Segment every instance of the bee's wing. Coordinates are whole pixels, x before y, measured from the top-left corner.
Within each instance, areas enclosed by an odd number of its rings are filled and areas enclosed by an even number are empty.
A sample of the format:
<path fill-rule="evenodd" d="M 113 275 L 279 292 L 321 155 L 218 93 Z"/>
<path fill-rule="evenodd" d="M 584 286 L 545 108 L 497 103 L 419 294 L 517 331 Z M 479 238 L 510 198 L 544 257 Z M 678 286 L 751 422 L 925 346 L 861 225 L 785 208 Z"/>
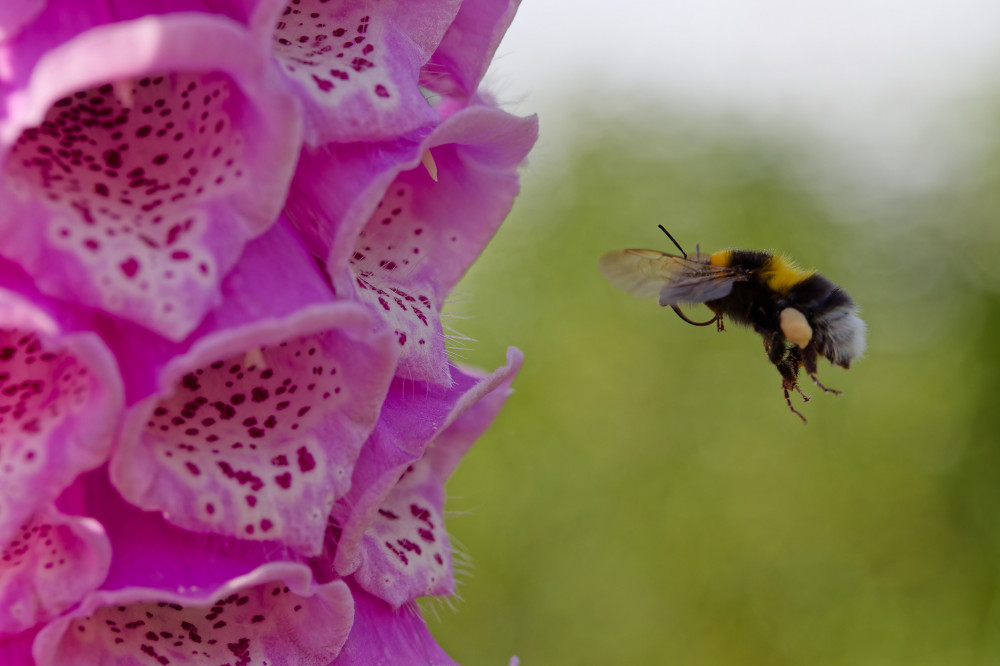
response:
<path fill-rule="evenodd" d="M 729 268 L 702 264 L 696 264 L 698 268 L 694 272 L 685 271 L 665 285 L 659 293 L 659 305 L 664 306 L 675 306 L 681 303 L 703 303 L 723 298 L 730 294 L 735 282 L 748 280 L 746 276 Z"/>
<path fill-rule="evenodd" d="M 624 249 L 607 252 L 599 259 L 599 271 L 613 285 L 640 298 L 650 298 L 659 294 L 663 288 L 684 269 L 683 258 L 653 250 L 633 249 Z"/>
<path fill-rule="evenodd" d="M 716 266 L 653 250 L 635 249 L 609 251 L 599 260 L 599 269 L 606 279 L 614 285 L 638 297 L 652 297 L 658 295 L 660 305 L 675 305 L 679 303 L 700 303 L 724 297 L 730 293 L 733 283 L 744 278 L 729 268 Z"/>

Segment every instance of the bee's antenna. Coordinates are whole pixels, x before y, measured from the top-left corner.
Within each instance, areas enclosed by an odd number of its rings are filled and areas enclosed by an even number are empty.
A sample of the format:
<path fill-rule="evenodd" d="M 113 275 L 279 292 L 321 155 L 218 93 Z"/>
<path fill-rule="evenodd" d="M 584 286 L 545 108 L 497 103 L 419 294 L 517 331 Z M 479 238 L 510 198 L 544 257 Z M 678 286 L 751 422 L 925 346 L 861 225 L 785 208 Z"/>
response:
<path fill-rule="evenodd" d="M 686 260 L 688 256 L 686 253 L 676 240 L 665 228 L 662 224 L 658 225 L 659 229 L 663 231 L 668 237 L 681 252 Z"/>

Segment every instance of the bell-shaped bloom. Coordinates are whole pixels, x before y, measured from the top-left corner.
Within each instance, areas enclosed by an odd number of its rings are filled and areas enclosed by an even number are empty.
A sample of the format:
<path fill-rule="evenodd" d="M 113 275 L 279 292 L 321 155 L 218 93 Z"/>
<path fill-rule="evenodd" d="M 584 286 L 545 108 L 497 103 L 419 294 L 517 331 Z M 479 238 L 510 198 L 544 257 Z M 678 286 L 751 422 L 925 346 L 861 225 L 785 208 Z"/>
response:
<path fill-rule="evenodd" d="M 18 268 L 0 260 L 0 545 L 15 537 L 37 513 L 49 505 L 81 473 L 102 464 L 110 451 L 123 399 L 122 384 L 114 358 L 102 340 L 87 327 L 94 324 L 88 312 L 60 305 L 41 295 Z"/>
<path fill-rule="evenodd" d="M 0 546 L 0 619 L 0 635 L 15 635 L 54 618 L 74 605 L 104 582 L 110 566 L 111 550 L 109 541 L 100 523 L 90 518 L 63 515 L 50 506 L 39 509 L 29 522 L 24 523 L 19 533 Z M 4 660 L 0 651 L 0 663 L 27 663 Z"/>
<path fill-rule="evenodd" d="M 146 354 L 145 367 L 157 367 L 156 357 L 167 358 L 155 380 L 158 390 L 136 402 L 125 414 L 120 442 L 111 464 L 112 479 L 127 500 L 144 509 L 161 511 L 173 522 L 188 529 L 251 539 L 277 540 L 305 552 L 318 553 L 333 502 L 348 491 L 354 464 L 367 437 L 374 428 L 396 364 L 396 346 L 390 336 L 375 331 L 373 316 L 359 302 L 333 301 L 316 265 L 283 223 L 249 245 L 236 268 L 223 283 L 224 305 L 203 322 L 191 347 L 162 344 L 158 351 L 153 340 L 142 340 L 132 354 Z M 142 394 L 150 381 L 127 374 L 132 395 Z"/>
<path fill-rule="evenodd" d="M 194 329 L 206 311 L 220 302 L 219 283 L 236 261 L 245 242 L 267 230 L 280 212 L 299 150 L 300 116 L 296 100 L 287 93 L 268 54 L 245 28 L 219 15 L 173 13 L 95 27 L 47 51 L 17 88 L 8 85 L 5 109 L 0 125 L 0 253 L 25 267 L 43 291 L 96 307 L 179 341 Z M 37 20 L 25 32 L 43 30 L 46 23 Z"/>
<path fill-rule="evenodd" d="M 336 579 L 317 584 L 307 566 L 276 545 L 208 535 L 175 528 L 156 513 L 143 512 L 124 502 L 110 485 L 102 469 L 83 476 L 61 501 L 65 508 L 107 525 L 113 556 L 102 585 L 84 595 L 78 605 L 48 623 L 34 638 L 32 650 L 36 666 L 160 663 L 189 663 L 193 656 L 207 663 L 304 663 L 329 664 L 338 654 L 353 623 L 353 598 L 345 582 Z"/>
<path fill-rule="evenodd" d="M 89 594 L 78 607 L 45 627 L 34 641 L 33 654 L 37 666 L 89 666 L 102 663 L 192 663 L 192 656 L 205 663 L 232 664 L 329 664 L 339 653 L 353 620 L 353 599 L 345 583 L 338 580 L 319 586 L 312 581 L 306 565 L 286 563 L 264 566 L 215 589 L 182 593 L 145 588 L 135 588 Z"/>
<path fill-rule="evenodd" d="M 287 211 L 296 226 L 311 241 L 314 253 L 327 257 L 327 267 L 339 296 L 349 295 L 370 304 L 399 344 L 401 357 L 398 376 L 445 385 L 451 382 L 440 318 L 444 300 L 499 227 L 520 187 L 516 172 L 538 135 L 536 118 L 518 118 L 490 106 L 477 104 L 456 112 L 426 136 L 409 137 L 387 144 L 329 144 L 321 150 L 304 152 L 293 184 Z"/>
<path fill-rule="evenodd" d="M 418 85 L 420 69 L 428 60 L 458 12 L 462 0 L 384 0 L 374 3 L 363 0 L 297 0 L 282 4 L 277 16 L 267 15 L 261 28 L 271 31 L 275 58 L 302 102 L 305 116 L 305 140 L 310 145 L 319 146 L 329 142 L 378 141 L 395 138 L 437 120 L 437 113 L 425 99 Z"/>
<path fill-rule="evenodd" d="M 506 365 L 489 375 L 455 368 L 453 386 L 446 388 L 396 379 L 387 398 L 379 424 L 366 445 L 356 466 L 351 491 L 337 506 L 332 514 L 340 529 L 334 565 L 339 575 L 352 574 L 363 588 L 397 608 L 419 596 L 449 594 L 455 591 L 450 546 L 444 526 L 444 485 L 458 461 L 492 421 L 509 394 L 510 385 L 523 360 L 520 350 L 509 349 Z"/>

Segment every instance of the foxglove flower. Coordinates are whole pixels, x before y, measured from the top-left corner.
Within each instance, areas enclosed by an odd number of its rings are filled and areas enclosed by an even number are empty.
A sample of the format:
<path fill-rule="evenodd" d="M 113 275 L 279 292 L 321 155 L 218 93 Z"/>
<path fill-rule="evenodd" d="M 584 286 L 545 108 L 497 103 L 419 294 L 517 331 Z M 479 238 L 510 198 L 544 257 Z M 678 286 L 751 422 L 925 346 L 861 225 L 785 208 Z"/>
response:
<path fill-rule="evenodd" d="M 451 382 L 439 315 L 445 298 L 498 228 L 518 191 L 517 169 L 533 143 L 537 129 L 533 119 L 520 119 L 478 102 L 454 113 L 425 135 L 406 136 L 388 144 L 357 143 L 328 145 L 321 150 L 304 150 L 289 198 L 287 212 L 318 255 L 324 257 L 337 292 L 370 303 L 400 345 L 400 376 L 444 385 Z M 336 178 L 339 172 L 351 173 L 350 178 Z"/>
<path fill-rule="evenodd" d="M 219 283 L 235 262 L 245 242 L 267 230 L 279 213 L 299 149 L 300 122 L 296 104 L 286 94 L 266 52 L 238 25 L 223 17 L 197 14 L 170 14 L 98 26 L 48 50 L 7 96 L 7 116 L 0 120 L 0 164 L 0 253 L 23 266 L 43 291 L 109 312 L 179 341 L 188 335 L 212 306 L 220 302 Z M 14 41 L 25 41 L 48 26 L 40 19 Z"/>
<path fill-rule="evenodd" d="M 461 4 L 460 0 L 384 0 L 376 4 L 363 0 L 343 0 L 336 2 L 305 1 L 289 3 L 280 9 L 280 16 L 264 25 L 277 25 L 273 32 L 274 55 L 303 105 L 306 141 L 313 146 L 334 141 L 381 140 L 392 139 L 435 121 L 438 115 L 425 99 L 418 86 L 421 65 L 427 62 L 451 24 Z"/>
<path fill-rule="evenodd" d="M 479 88 L 479 81 L 517 6 L 508 0 L 334 0 L 28 0 L 0 9 L 0 520 L 0 664 L 287 663 L 305 664 L 454 663 L 432 640 L 414 602 L 419 597 L 454 592 L 452 554 L 444 519 L 444 483 L 502 406 L 523 358 L 515 348 L 493 374 L 451 364 L 439 314 L 449 292 L 496 231 L 518 191 L 517 170 L 536 139 L 536 121 L 505 114 Z"/>

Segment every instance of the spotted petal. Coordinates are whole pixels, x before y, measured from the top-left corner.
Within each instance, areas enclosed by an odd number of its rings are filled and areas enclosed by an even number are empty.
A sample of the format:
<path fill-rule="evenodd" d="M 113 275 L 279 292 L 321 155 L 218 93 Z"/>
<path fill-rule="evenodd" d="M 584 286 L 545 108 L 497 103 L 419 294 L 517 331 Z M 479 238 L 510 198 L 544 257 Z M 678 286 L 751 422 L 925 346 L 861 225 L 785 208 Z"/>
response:
<path fill-rule="evenodd" d="M 306 565 L 290 563 L 267 564 L 214 590 L 182 593 L 150 588 L 133 588 L 96 592 L 84 599 L 79 608 L 50 623 L 35 639 L 34 654 L 37 666 L 89 666 L 96 664 L 189 663 L 194 655 L 199 662 L 218 664 L 294 664 L 324 666 L 336 658 L 353 624 L 354 608 L 350 590 L 340 579 L 321 585 L 314 584 Z"/>
<path fill-rule="evenodd" d="M 194 530 L 258 540 L 278 539 L 301 552 L 318 552 L 332 503 L 347 491 L 358 451 L 373 428 L 395 366 L 396 354 L 391 338 L 373 331 L 372 315 L 359 303 L 330 301 L 326 285 L 309 256 L 280 225 L 252 244 L 222 288 L 228 295 L 225 306 L 210 315 L 191 348 L 154 350 L 153 340 L 141 344 L 147 353 L 167 357 L 155 383 L 160 389 L 137 402 L 125 416 L 120 445 L 111 462 L 112 478 L 124 497 L 141 508 L 162 511 L 175 524 Z M 138 395 L 149 382 L 129 373 L 125 379 Z M 325 292 L 326 300 L 313 300 Z"/>
<path fill-rule="evenodd" d="M 57 304 L 39 294 L 20 270 L 0 259 L 0 543 L 9 541 L 39 510 L 53 501 L 82 471 L 101 465 L 111 448 L 119 411 L 123 402 L 122 383 L 115 360 L 101 339 L 84 328 L 92 321 L 88 315 L 63 304 Z"/>
<path fill-rule="evenodd" d="M 111 558 L 110 544 L 100 524 L 92 519 L 62 515 L 50 506 L 41 510 L 20 528 L 20 532 L 0 547 L 0 636 L 20 633 L 42 622 L 47 622 L 66 610 L 100 585 L 107 575 Z"/>
<path fill-rule="evenodd" d="M 0 252 L 25 267 L 45 292 L 87 303 L 177 339 L 184 338 L 219 299 L 219 283 L 237 259 L 245 242 L 270 227 L 280 211 L 299 148 L 300 118 L 295 100 L 285 93 L 266 53 L 245 29 L 227 19 L 211 15 L 176 13 L 101 26 L 83 33 L 39 57 L 27 82 L 7 96 L 6 116 L 0 120 Z"/>
<path fill-rule="evenodd" d="M 342 527 L 335 560 L 336 569 L 342 576 L 351 573 L 364 589 L 396 607 L 425 594 L 451 594 L 454 584 L 450 548 L 443 522 L 444 483 L 458 459 L 490 424 L 510 391 L 510 385 L 524 358 L 517 349 L 508 350 L 507 364 L 488 376 L 455 371 L 456 385 L 447 391 L 418 388 L 396 379 L 379 424 L 365 448 L 355 470 L 351 493 L 337 505 L 333 515 Z M 414 427 L 414 418 L 432 424 L 420 429 Z"/>
<path fill-rule="evenodd" d="M 166 522 L 159 513 L 144 512 L 125 502 L 110 484 L 103 469 L 83 475 L 59 501 L 69 510 L 87 515 L 105 525 L 114 556 L 103 588 L 83 598 L 80 606 L 49 624 L 35 640 L 35 664 L 99 664 L 188 663 L 192 649 L 208 663 L 328 664 L 340 648 L 350 627 L 353 607 L 346 586 L 332 578 L 317 586 L 305 567 L 280 545 L 207 535 L 181 529 Z"/>
<path fill-rule="evenodd" d="M 437 119 L 437 114 L 424 98 L 418 85 L 419 69 L 428 59 L 458 11 L 461 0 L 383 0 L 377 3 L 361 0 L 330 2 L 323 0 L 296 0 L 285 7 L 273 28 L 274 56 L 304 103 L 306 143 L 317 146 L 332 141 L 383 140 L 407 133 Z"/>
<path fill-rule="evenodd" d="M 287 212 L 297 226 L 313 243 L 315 253 L 327 252 L 329 269 L 338 294 L 352 294 L 370 305 L 399 343 L 401 358 L 397 375 L 447 386 L 451 382 L 439 314 L 445 298 L 490 239 L 510 209 L 519 187 L 517 170 L 538 134 L 536 118 L 517 118 L 492 107 L 475 105 L 452 115 L 426 137 L 416 137 L 412 144 L 401 141 L 379 146 L 351 144 L 326 146 L 322 151 L 305 151 L 294 181 Z"/>

